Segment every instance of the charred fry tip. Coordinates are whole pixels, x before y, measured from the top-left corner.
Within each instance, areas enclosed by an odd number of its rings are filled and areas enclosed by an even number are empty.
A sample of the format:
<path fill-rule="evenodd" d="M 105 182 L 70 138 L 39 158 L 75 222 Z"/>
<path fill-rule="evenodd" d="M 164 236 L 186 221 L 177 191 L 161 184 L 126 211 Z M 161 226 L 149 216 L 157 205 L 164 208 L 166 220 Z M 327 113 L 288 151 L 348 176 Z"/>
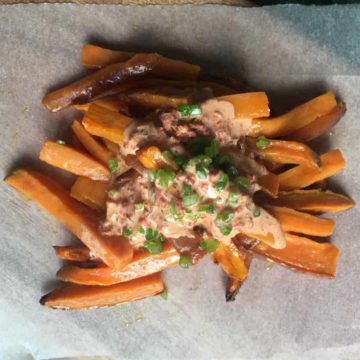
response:
<path fill-rule="evenodd" d="M 47 295 L 44 295 L 40 298 L 39 303 L 44 306 L 48 305 L 47 304 L 48 296 L 50 294 L 45 294 Z"/>

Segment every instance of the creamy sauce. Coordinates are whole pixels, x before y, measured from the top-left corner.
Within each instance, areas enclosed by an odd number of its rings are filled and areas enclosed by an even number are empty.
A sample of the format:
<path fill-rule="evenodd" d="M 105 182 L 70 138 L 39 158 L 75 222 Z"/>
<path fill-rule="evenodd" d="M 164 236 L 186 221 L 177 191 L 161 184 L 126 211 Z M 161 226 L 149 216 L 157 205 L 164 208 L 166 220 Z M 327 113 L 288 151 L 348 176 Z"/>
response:
<path fill-rule="evenodd" d="M 113 184 L 112 197 L 107 201 L 107 216 L 102 229 L 107 235 L 120 235 L 126 233 L 133 247 L 138 248 L 144 245 L 147 229 L 157 231 L 167 239 L 195 239 L 194 229 L 202 229 L 202 239 L 215 238 L 226 244 L 230 244 L 232 238 L 239 233 L 259 235 L 268 243 L 277 248 L 282 248 L 285 244 L 284 236 L 278 221 L 263 209 L 258 208 L 252 199 L 251 194 L 259 189 L 255 181 L 257 177 L 268 174 L 267 169 L 256 161 L 251 155 L 243 153 L 237 146 L 237 142 L 247 134 L 251 125 L 251 119 L 236 119 L 233 105 L 227 101 L 212 99 L 201 104 L 202 115 L 198 118 L 212 133 L 221 146 L 221 153 L 227 154 L 233 163 L 251 182 L 252 188 L 247 191 L 238 191 L 238 187 L 231 180 L 219 189 L 215 184 L 221 181 L 221 171 L 206 167 L 206 176 L 199 176 L 195 162 L 190 161 L 184 169 L 177 172 L 174 179 L 167 188 L 163 188 L 157 179 L 151 179 L 147 170 L 140 173 L 131 172 Z M 135 122 L 125 130 L 124 142 L 120 149 L 122 156 L 135 155 L 138 150 L 147 144 L 160 143 L 163 150 L 178 147 L 180 153 L 187 153 L 179 140 L 174 138 L 174 131 L 170 136 L 163 128 L 150 123 Z M 197 201 L 186 207 L 183 200 L 185 186 L 193 194 Z M 173 131 L 175 120 L 172 112 L 168 129 Z M 224 223 L 221 219 L 225 213 L 231 213 L 231 218 Z M 212 211 L 204 211 L 203 205 L 212 205 Z M 189 134 L 193 134 L 194 128 L 189 128 Z M 236 195 L 234 200 L 234 190 Z"/>

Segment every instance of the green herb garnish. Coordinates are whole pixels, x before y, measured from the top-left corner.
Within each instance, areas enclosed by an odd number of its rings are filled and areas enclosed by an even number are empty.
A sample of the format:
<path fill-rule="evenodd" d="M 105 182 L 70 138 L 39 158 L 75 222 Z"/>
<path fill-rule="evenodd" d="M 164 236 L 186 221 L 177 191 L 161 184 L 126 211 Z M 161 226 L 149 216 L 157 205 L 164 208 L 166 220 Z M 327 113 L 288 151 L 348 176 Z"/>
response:
<path fill-rule="evenodd" d="M 255 207 L 254 212 L 253 210 L 253 215 L 255 218 L 260 216 L 261 212 L 261 209 L 259 207 Z"/>
<path fill-rule="evenodd" d="M 231 234 L 232 230 L 232 226 L 228 225 L 220 227 L 219 228 L 220 232 L 224 235 L 226 236 Z"/>
<path fill-rule="evenodd" d="M 144 203 L 136 203 L 134 206 L 135 210 L 143 210 L 145 206 Z"/>
<path fill-rule="evenodd" d="M 144 248 L 145 248 L 152 254 L 158 254 L 162 252 L 163 250 L 163 243 L 165 240 L 164 238 L 157 230 L 149 228 L 145 228 L 145 235 Z"/>
<path fill-rule="evenodd" d="M 175 203 L 173 202 L 171 202 L 170 205 L 170 212 L 172 216 L 175 220 L 181 220 L 183 218 L 183 214 L 179 212 L 177 207 Z"/>
<path fill-rule="evenodd" d="M 189 117 L 199 115 L 202 113 L 200 105 L 196 104 L 182 104 L 184 105 L 179 105 L 177 108 L 177 110 L 181 117 Z"/>
<path fill-rule="evenodd" d="M 176 175 L 174 171 L 169 167 L 164 167 L 154 171 L 155 178 L 158 183 L 162 188 L 166 189 L 168 188 L 170 184 L 172 184 L 175 179 Z"/>
<path fill-rule="evenodd" d="M 137 230 L 139 233 L 145 234 L 145 230 L 143 226 L 139 226 Z"/>
<path fill-rule="evenodd" d="M 209 252 L 210 253 L 216 251 L 220 243 L 219 240 L 218 240 L 214 238 L 211 238 L 207 240 L 202 240 L 199 245 L 199 247 L 201 250 L 205 250 Z"/>
<path fill-rule="evenodd" d="M 187 208 L 192 206 L 198 203 L 199 201 L 199 196 L 195 193 L 193 191 L 190 185 L 186 184 L 184 184 L 182 190 L 182 202 L 184 207 Z"/>
<path fill-rule="evenodd" d="M 256 147 L 260 149 L 264 149 L 265 148 L 270 144 L 270 140 L 268 139 L 264 136 L 261 136 L 257 138 L 256 143 Z"/>
<path fill-rule="evenodd" d="M 229 179 L 228 175 L 221 170 L 219 171 L 218 180 L 214 182 L 212 186 L 218 191 L 223 191 L 226 187 L 229 181 Z"/>
<path fill-rule="evenodd" d="M 128 237 L 132 235 L 132 231 L 126 228 L 125 228 L 122 233 L 123 236 Z"/>
<path fill-rule="evenodd" d="M 116 194 L 116 191 L 114 190 L 110 190 L 109 192 L 108 190 L 108 195 L 110 198 L 114 198 Z"/>
<path fill-rule="evenodd" d="M 240 198 L 240 192 L 236 189 L 232 189 L 229 194 L 229 196 L 227 200 L 227 204 L 231 205 L 232 206 L 237 206 L 239 202 Z"/>
<path fill-rule="evenodd" d="M 190 257 L 185 255 L 181 255 L 180 257 L 179 264 L 182 268 L 187 269 L 191 264 L 192 263 Z"/>
<path fill-rule="evenodd" d="M 162 291 L 160 295 L 163 300 L 167 300 L 168 298 L 168 290 L 166 289 L 164 289 L 163 292 Z"/>
<path fill-rule="evenodd" d="M 61 140 L 57 140 L 56 143 L 60 145 L 66 145 L 65 141 Z"/>
<path fill-rule="evenodd" d="M 200 164 L 196 164 L 195 168 L 196 174 L 200 179 L 206 179 L 208 175 L 207 171 L 205 167 L 206 166 L 204 166 Z"/>
<path fill-rule="evenodd" d="M 239 176 L 233 181 L 242 188 L 246 190 L 250 190 L 251 188 L 251 184 L 250 180 L 246 177 L 242 176 Z"/>
<path fill-rule="evenodd" d="M 218 141 L 214 140 L 211 140 L 210 145 L 205 148 L 204 151 L 205 155 L 210 156 L 208 157 L 215 158 L 219 153 L 219 145 Z"/>
<path fill-rule="evenodd" d="M 199 206 L 199 211 L 201 212 L 205 212 L 210 214 L 214 214 L 215 212 L 215 206 L 212 204 L 203 204 Z"/>
<path fill-rule="evenodd" d="M 226 208 L 228 209 L 224 209 L 217 217 L 216 222 L 217 226 L 219 222 L 223 223 L 228 224 L 232 221 L 234 217 L 234 213 L 232 209 Z"/>
<path fill-rule="evenodd" d="M 117 159 L 109 159 L 108 162 L 108 166 L 110 170 L 113 175 L 116 175 L 118 170 L 118 163 Z"/>

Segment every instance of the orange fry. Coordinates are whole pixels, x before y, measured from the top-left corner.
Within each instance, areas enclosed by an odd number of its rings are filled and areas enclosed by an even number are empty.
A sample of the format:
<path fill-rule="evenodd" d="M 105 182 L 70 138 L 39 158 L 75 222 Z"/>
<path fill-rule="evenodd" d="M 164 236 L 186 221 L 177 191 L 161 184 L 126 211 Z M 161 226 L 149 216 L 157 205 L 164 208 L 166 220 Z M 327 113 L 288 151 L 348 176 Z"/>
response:
<path fill-rule="evenodd" d="M 40 303 L 49 307 L 59 309 L 80 309 L 106 307 L 136 300 L 155 295 L 163 291 L 164 287 L 160 273 L 122 283 L 109 286 L 90 286 L 74 284 L 67 284 L 64 286 L 56 289 L 41 298 Z"/>
<path fill-rule="evenodd" d="M 317 182 L 327 178 L 341 171 L 345 165 L 345 161 L 340 151 L 341 150 L 333 150 L 320 156 L 322 166 L 319 168 L 310 168 L 304 165 L 300 165 L 286 171 L 278 175 L 279 180 L 280 184 L 280 190 L 287 191 L 307 187 Z"/>
<path fill-rule="evenodd" d="M 123 62 L 127 61 L 137 54 L 132 52 L 116 51 L 107 49 L 89 44 L 83 47 L 82 52 L 82 62 L 84 66 L 90 69 L 99 69 L 114 63 Z M 200 71 L 200 66 L 187 63 L 187 62 L 172 59 L 160 56 L 160 60 L 157 66 L 153 70 L 153 74 L 169 78 L 180 79 L 194 79 L 198 78 Z"/>
<path fill-rule="evenodd" d="M 251 149 L 255 154 L 260 156 L 266 160 L 279 164 L 299 164 L 309 167 L 313 167 L 318 168 L 321 163 L 319 156 L 309 147 L 302 143 L 290 141 L 278 140 L 269 140 L 269 143 L 263 148 L 258 148 L 256 145 L 257 139 L 248 138 L 247 141 Z"/>
<path fill-rule="evenodd" d="M 50 213 L 76 236 L 90 249 L 93 254 L 99 258 L 110 267 L 117 269 L 121 269 L 131 261 L 133 254 L 133 250 L 128 240 L 123 237 L 110 237 L 102 235 L 98 232 L 97 227 L 93 222 L 97 215 L 92 211 L 70 197 L 69 193 L 58 184 L 49 178 L 35 171 L 22 169 L 17 171 L 5 179 L 5 182 L 16 189 L 23 194 L 33 200 Z"/>
<path fill-rule="evenodd" d="M 336 105 L 336 100 L 334 95 L 332 92 L 328 92 L 311 100 L 278 117 L 265 119 L 254 119 L 252 128 L 249 135 L 252 136 L 256 136 L 263 135 L 271 138 L 278 137 L 290 134 L 297 130 L 306 126 L 320 117 L 329 113 Z"/>
<path fill-rule="evenodd" d="M 312 190 L 297 190 L 289 192 L 279 192 L 278 197 L 276 198 L 268 198 L 264 201 L 266 205 L 271 205 L 282 206 L 302 211 L 319 212 L 334 212 L 343 211 L 351 208 L 356 204 L 353 200 L 343 195 L 329 191 L 323 191 L 316 189 Z"/>
<path fill-rule="evenodd" d="M 91 104 L 95 104 L 107 109 L 111 111 L 119 112 L 128 113 L 128 106 L 126 102 L 120 96 L 116 94 L 117 95 L 113 95 L 102 98 L 94 101 L 90 103 L 80 104 L 76 104 L 75 103 L 74 108 L 81 111 L 87 111 Z"/>
<path fill-rule="evenodd" d="M 235 118 L 257 118 L 268 117 L 270 113 L 269 104 L 268 99 L 266 93 L 262 92 L 250 92 L 248 93 L 243 93 L 224 96 L 219 97 L 216 99 L 227 101 L 233 104 L 235 111 Z"/>
<path fill-rule="evenodd" d="M 78 139 L 81 143 L 92 156 L 107 166 L 109 160 L 111 157 L 111 153 L 100 143 L 91 135 L 87 132 L 79 121 L 75 120 L 72 125 L 72 129 Z"/>
<path fill-rule="evenodd" d="M 132 261 L 120 271 L 117 271 L 106 266 L 100 265 L 90 268 L 86 268 L 73 265 L 65 265 L 58 271 L 57 276 L 59 280 L 85 285 L 111 285 L 123 282 L 150 275 L 161 271 L 172 266 L 178 265 L 180 257 L 178 253 L 170 243 L 166 243 L 162 252 L 158 254 L 151 254 L 147 252 L 141 251 L 135 253 Z"/>
<path fill-rule="evenodd" d="M 329 277 L 334 277 L 336 272 L 336 266 L 339 254 L 338 248 L 328 243 L 318 243 L 307 238 L 289 234 L 286 234 L 286 247 L 283 249 L 274 249 L 263 243 L 259 243 L 258 245 L 251 249 L 251 251 L 281 264 L 300 271 L 307 272 Z"/>
<path fill-rule="evenodd" d="M 108 183 L 96 181 L 86 177 L 78 177 L 73 185 L 71 189 L 70 195 L 77 200 L 94 209 L 104 209 L 106 204 Z"/>
<path fill-rule="evenodd" d="M 91 258 L 91 254 L 89 249 L 85 246 L 53 246 L 55 252 L 57 257 L 63 260 L 73 261 L 80 262 L 85 262 L 90 260 Z"/>
<path fill-rule="evenodd" d="M 279 181 L 278 176 L 270 172 L 268 174 L 261 176 L 257 178 L 257 182 L 261 189 L 268 194 L 273 197 L 276 197 L 278 193 L 279 187 Z"/>
<path fill-rule="evenodd" d="M 90 134 L 101 137 L 105 138 L 117 144 L 121 144 L 123 140 L 123 136 L 125 129 L 134 119 L 132 118 L 117 112 L 111 111 L 100 106 L 95 104 L 91 104 L 83 119 L 82 123 L 85 128 Z"/>
<path fill-rule="evenodd" d="M 334 220 L 326 218 L 322 218 L 288 208 L 284 207 L 269 206 L 267 209 L 280 223 L 283 231 L 288 232 L 303 233 L 301 234 L 316 236 L 321 236 L 325 237 L 329 236 L 333 233 L 335 225 Z"/>
<path fill-rule="evenodd" d="M 339 102 L 330 112 L 318 118 L 306 126 L 286 136 L 286 139 L 299 141 L 302 142 L 308 142 L 314 139 L 319 137 L 327 132 L 333 128 L 346 112 L 346 106 L 344 102 Z"/>
<path fill-rule="evenodd" d="M 109 181 L 111 177 L 111 174 L 108 168 L 88 155 L 66 145 L 62 145 L 51 141 L 46 141 L 43 146 L 40 153 L 40 159 L 45 162 L 51 165 L 70 172 L 76 175 L 88 177 L 94 180 L 101 181 Z"/>

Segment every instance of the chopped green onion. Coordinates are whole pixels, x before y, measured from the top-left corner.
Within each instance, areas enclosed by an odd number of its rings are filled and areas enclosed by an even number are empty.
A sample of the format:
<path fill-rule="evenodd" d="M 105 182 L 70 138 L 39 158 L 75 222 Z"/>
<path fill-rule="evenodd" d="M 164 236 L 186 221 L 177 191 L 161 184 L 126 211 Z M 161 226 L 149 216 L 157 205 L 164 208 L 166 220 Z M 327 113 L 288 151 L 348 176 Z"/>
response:
<path fill-rule="evenodd" d="M 228 175 L 221 170 L 220 169 L 218 179 L 217 181 L 213 183 L 213 187 L 218 191 L 223 191 L 226 187 L 229 181 L 229 179 Z"/>
<path fill-rule="evenodd" d="M 207 166 L 211 164 L 212 163 L 212 159 L 208 156 L 206 155 L 198 155 L 194 157 L 189 161 L 189 165 L 195 165 L 199 164 L 205 166 Z"/>
<path fill-rule="evenodd" d="M 261 209 L 259 207 L 255 207 L 254 212 L 253 210 L 253 215 L 255 218 L 260 216 L 261 212 Z"/>
<path fill-rule="evenodd" d="M 177 110 L 181 117 L 189 117 L 199 115 L 202 113 L 201 108 L 198 104 L 182 104 L 184 105 L 179 105 L 177 108 Z"/>
<path fill-rule="evenodd" d="M 110 170 L 113 175 L 116 175 L 118 170 L 118 163 L 117 159 L 109 159 L 108 162 L 108 166 Z"/>
<path fill-rule="evenodd" d="M 134 206 L 135 210 L 140 210 L 144 209 L 145 205 L 142 203 L 136 203 Z"/>
<path fill-rule="evenodd" d="M 66 144 L 65 141 L 61 140 L 57 140 L 57 142 L 56 140 L 57 144 L 61 145 L 65 145 Z"/>
<path fill-rule="evenodd" d="M 110 190 L 109 192 L 108 190 L 108 195 L 110 198 L 114 198 L 116 194 L 116 191 L 114 190 Z"/>
<path fill-rule="evenodd" d="M 246 177 L 242 176 L 238 176 L 234 181 L 235 183 L 241 187 L 246 190 L 250 190 L 251 188 L 251 184 L 250 180 Z"/>
<path fill-rule="evenodd" d="M 237 168 L 233 165 L 229 165 L 228 167 L 227 165 L 226 171 L 230 178 L 234 178 L 239 175 L 239 172 Z"/>
<path fill-rule="evenodd" d="M 256 143 L 256 147 L 260 149 L 264 149 L 265 148 L 270 144 L 270 140 L 268 139 L 264 136 L 261 136 L 257 138 Z"/>
<path fill-rule="evenodd" d="M 192 263 L 190 257 L 185 255 L 181 255 L 180 257 L 179 264 L 182 268 L 187 269 L 191 264 Z"/>
<path fill-rule="evenodd" d="M 211 158 L 215 158 L 219 153 L 219 142 L 215 140 L 211 140 L 210 145 L 206 147 L 204 151 L 205 155 L 209 156 Z"/>
<path fill-rule="evenodd" d="M 170 212 L 172 216 L 175 220 L 181 220 L 183 218 L 183 214 L 179 212 L 177 207 L 175 203 L 173 202 L 171 202 L 170 205 Z"/>
<path fill-rule="evenodd" d="M 187 184 L 184 184 L 182 190 L 182 202 L 184 207 L 187 208 L 192 206 L 198 203 L 199 201 L 199 196 L 195 193 L 192 190 L 191 186 Z"/>
<path fill-rule="evenodd" d="M 200 214 L 198 213 L 194 213 L 190 211 L 191 212 L 189 212 L 186 214 L 187 218 L 195 222 L 200 218 Z"/>
<path fill-rule="evenodd" d="M 163 300 L 167 300 L 168 298 L 168 290 L 166 289 L 164 289 L 161 293 L 160 295 Z"/>
<path fill-rule="evenodd" d="M 196 169 L 196 175 L 201 179 L 206 179 L 208 175 L 206 168 L 202 165 L 200 164 L 196 164 L 195 171 Z"/>
<path fill-rule="evenodd" d="M 219 240 L 218 240 L 214 238 L 211 238 L 207 240 L 202 240 L 199 245 L 199 247 L 201 250 L 205 250 L 209 252 L 210 253 L 216 251 L 220 243 Z"/>
<path fill-rule="evenodd" d="M 239 202 L 240 198 L 240 194 L 238 190 L 234 189 L 232 189 L 229 194 L 229 196 L 227 200 L 227 204 L 231 205 L 232 206 L 237 206 Z"/>
<path fill-rule="evenodd" d="M 145 234 L 145 230 L 143 226 L 139 226 L 137 230 L 139 230 L 137 231 L 143 234 Z"/>
<path fill-rule="evenodd" d="M 121 234 L 126 237 L 128 237 L 132 235 L 132 231 L 126 228 L 122 231 L 124 232 Z"/>
<path fill-rule="evenodd" d="M 215 206 L 212 204 L 203 204 L 199 206 L 199 211 L 201 212 L 205 212 L 210 214 L 214 214 L 215 212 Z"/>
<path fill-rule="evenodd" d="M 226 236 L 231 234 L 232 230 L 232 226 L 228 225 L 224 226 L 223 226 L 219 228 L 220 232 L 224 235 Z"/>
<path fill-rule="evenodd" d="M 155 177 L 158 182 L 158 183 L 162 188 L 166 189 L 168 188 L 170 184 L 172 184 L 175 179 L 176 175 L 174 171 L 169 167 L 165 167 L 155 170 Z"/>
<path fill-rule="evenodd" d="M 226 223 L 226 224 L 230 223 L 233 219 L 234 217 L 234 213 L 232 209 L 226 208 L 228 209 L 224 209 L 218 216 L 216 220 L 218 222 Z"/>
<path fill-rule="evenodd" d="M 149 170 L 147 173 L 148 177 L 151 182 L 155 182 L 156 178 L 156 170 Z"/>
<path fill-rule="evenodd" d="M 157 230 L 149 228 L 145 228 L 145 241 L 143 246 L 152 254 L 158 254 L 162 252 L 163 250 L 163 243 L 165 239 L 164 238 Z"/>

